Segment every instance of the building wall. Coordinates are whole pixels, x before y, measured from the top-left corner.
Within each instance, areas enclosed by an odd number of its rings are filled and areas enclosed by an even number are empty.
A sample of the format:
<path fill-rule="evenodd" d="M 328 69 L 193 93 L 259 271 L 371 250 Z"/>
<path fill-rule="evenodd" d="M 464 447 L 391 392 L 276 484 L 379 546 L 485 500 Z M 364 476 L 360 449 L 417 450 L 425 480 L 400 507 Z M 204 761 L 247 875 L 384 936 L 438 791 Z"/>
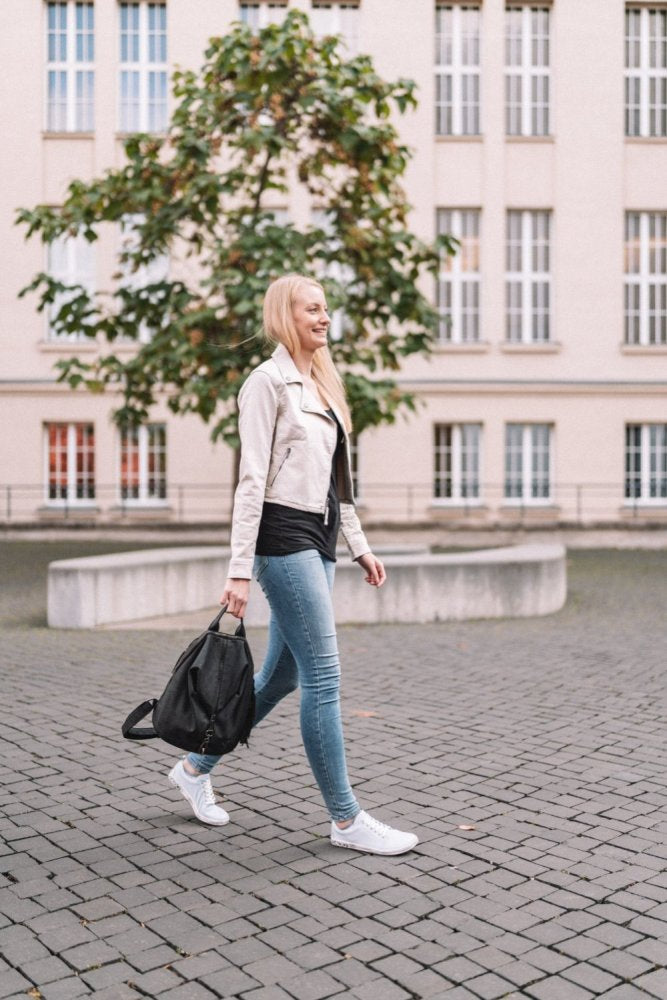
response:
<path fill-rule="evenodd" d="M 646 348 L 623 345 L 623 244 L 625 210 L 667 211 L 667 139 L 631 139 L 623 136 L 624 3 L 619 0 L 554 0 L 551 6 L 552 135 L 542 138 L 506 138 L 504 99 L 504 2 L 482 0 L 482 136 L 435 137 L 433 0 L 360 0 L 359 48 L 372 54 L 377 70 L 386 77 L 411 76 L 418 83 L 420 106 L 398 122 L 402 137 L 415 152 L 406 179 L 413 228 L 425 239 L 434 236 L 436 208 L 481 209 L 481 343 L 472 345 L 440 345 L 430 359 L 408 358 L 399 379 L 421 398 L 417 414 L 364 434 L 360 442 L 361 500 L 367 522 L 390 520 L 503 523 L 509 519 L 607 521 L 667 516 L 666 504 L 630 505 L 623 500 L 625 424 L 667 422 L 667 346 Z M 3 429 L 0 439 L 0 488 L 13 487 L 11 517 L 15 520 L 61 516 L 44 508 L 44 422 L 89 420 L 96 428 L 96 478 L 101 488 L 92 516 L 110 520 L 132 516 L 117 503 L 118 443 L 110 418 L 112 398 L 74 393 L 54 382 L 53 365 L 57 359 L 96 348 L 45 342 L 46 320 L 35 312 L 35 296 L 17 299 L 16 294 L 45 263 L 45 249 L 9 222 L 17 206 L 59 202 L 71 178 L 87 179 L 123 162 L 122 143 L 117 131 L 117 5 L 115 0 L 96 0 L 95 133 L 50 135 L 44 131 L 46 6 L 41 0 L 5 0 L 0 15 L 5 76 L 20 99 L 5 103 L 9 110 L 2 159 L 0 267 L 0 401 Z M 510 345 L 505 341 L 505 231 L 508 208 L 552 210 L 553 343 Z M 228 515 L 233 456 L 226 446 L 209 442 L 209 431 L 194 418 L 174 418 L 158 406 L 154 419 L 168 424 L 169 506 L 149 516 L 221 521 Z M 548 503 L 523 505 L 504 502 L 504 429 L 506 422 L 549 423 L 553 428 L 553 492 Z M 480 503 L 460 505 L 433 502 L 433 424 L 473 422 L 483 424 Z M 223 32 L 238 12 L 236 0 L 167 0 L 169 64 L 197 68 L 209 36 Z M 97 258 L 98 282 L 110 280 L 117 236 L 109 229 L 101 234 Z M 308 219 L 308 203 L 295 189 L 287 206 L 293 219 Z M 309 10 L 309 0 L 291 0 L 290 5 Z"/>

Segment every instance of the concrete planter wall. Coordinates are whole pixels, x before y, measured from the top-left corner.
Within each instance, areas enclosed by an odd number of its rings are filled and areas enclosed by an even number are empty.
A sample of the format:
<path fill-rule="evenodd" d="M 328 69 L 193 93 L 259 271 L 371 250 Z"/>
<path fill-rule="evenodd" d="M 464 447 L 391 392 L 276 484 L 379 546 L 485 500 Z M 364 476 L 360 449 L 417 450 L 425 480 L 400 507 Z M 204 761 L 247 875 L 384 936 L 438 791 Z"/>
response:
<path fill-rule="evenodd" d="M 337 565 L 334 599 L 337 623 L 343 624 L 441 621 L 543 615 L 560 610 L 566 599 L 565 547 L 557 544 L 525 545 L 460 554 L 432 555 L 425 551 L 377 552 L 387 567 L 388 583 L 378 590 L 365 584 L 361 570 L 342 553 Z M 48 625 L 62 628 L 86 628 L 211 608 L 223 589 L 229 555 L 228 548 L 203 546 L 140 551 L 51 562 L 48 574 Z M 246 622 L 249 627 L 268 625 L 269 608 L 259 587 L 253 581 Z"/>

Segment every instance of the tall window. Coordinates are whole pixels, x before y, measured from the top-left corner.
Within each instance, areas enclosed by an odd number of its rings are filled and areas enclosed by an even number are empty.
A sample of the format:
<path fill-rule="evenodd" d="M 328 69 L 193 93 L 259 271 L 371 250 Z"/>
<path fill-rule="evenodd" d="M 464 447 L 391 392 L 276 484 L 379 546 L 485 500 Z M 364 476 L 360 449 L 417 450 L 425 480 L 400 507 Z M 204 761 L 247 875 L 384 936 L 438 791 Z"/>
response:
<path fill-rule="evenodd" d="M 46 500 L 55 503 L 70 503 L 92 501 L 95 497 L 94 430 L 93 424 L 81 423 L 47 423 L 45 428 L 46 478 Z"/>
<path fill-rule="evenodd" d="M 435 58 L 436 90 L 436 135 L 476 135 L 480 133 L 480 35 L 481 23 L 479 6 L 440 3 L 436 5 Z"/>
<path fill-rule="evenodd" d="M 311 8 L 309 15 L 311 25 L 315 33 L 320 36 L 334 34 L 342 35 L 349 55 L 355 55 L 358 50 L 358 28 L 359 4 L 353 0 L 311 0 Z"/>
<path fill-rule="evenodd" d="M 519 136 L 544 136 L 550 133 L 550 13 L 548 8 L 523 5 L 508 7 L 506 11 L 506 64 L 505 77 L 506 99 L 506 134 Z"/>
<path fill-rule="evenodd" d="M 625 222 L 625 342 L 629 344 L 650 345 L 667 345 L 667 213 L 627 212 Z"/>
<path fill-rule="evenodd" d="M 95 271 L 94 245 L 86 240 L 81 234 L 75 237 L 57 237 L 48 247 L 48 271 L 51 277 L 68 286 L 79 285 L 90 294 L 94 291 Z M 74 331 L 70 333 L 60 333 L 55 329 L 54 321 L 60 309 L 77 295 L 76 289 L 57 293 L 53 303 L 49 304 L 47 313 L 48 329 L 47 336 L 49 340 L 66 342 L 86 340 L 86 336 L 83 330 Z"/>
<path fill-rule="evenodd" d="M 509 342 L 522 343 L 543 343 L 551 340 L 550 327 L 551 287 L 550 268 L 550 244 L 551 212 L 543 210 L 510 210 L 507 217 L 506 280 L 506 337 Z"/>
<path fill-rule="evenodd" d="M 625 11 L 626 29 L 625 54 L 625 132 L 628 136 L 667 137 L 667 11 L 663 8 L 629 8 Z"/>
<path fill-rule="evenodd" d="M 434 430 L 434 498 L 453 501 L 463 501 L 478 500 L 480 496 L 480 458 L 481 424 L 436 424 Z"/>
<path fill-rule="evenodd" d="M 263 0 L 263 2 L 241 3 L 239 7 L 239 16 L 241 21 L 251 27 L 256 32 L 270 23 L 280 23 L 284 18 L 287 12 L 287 2 L 270 2 Z"/>
<path fill-rule="evenodd" d="M 354 276 L 352 269 L 339 259 L 334 259 L 325 264 L 321 269 L 319 280 L 325 281 L 328 279 L 336 283 L 342 292 Z M 312 209 L 311 214 L 311 222 L 314 227 L 322 228 L 329 240 L 329 250 L 334 253 L 339 250 L 340 244 L 338 240 L 334 239 L 332 222 L 326 211 L 322 209 Z M 338 340 L 342 338 L 346 325 L 346 316 L 343 306 L 333 310 L 328 300 L 329 312 L 331 322 L 329 333 L 330 340 Z M 337 257 L 343 256 L 338 252 Z"/>
<path fill-rule="evenodd" d="M 639 501 L 667 503 L 667 424 L 632 424 L 626 426 L 626 467 L 625 498 Z"/>
<path fill-rule="evenodd" d="M 446 343 L 468 343 L 480 341 L 480 211 L 476 209 L 439 209 L 437 215 L 438 233 L 449 233 L 461 241 L 456 256 L 443 255 L 442 263 L 437 288 L 437 303 L 441 318 L 439 328 L 439 339 Z"/>
<path fill-rule="evenodd" d="M 166 428 L 164 424 L 150 424 L 121 430 L 120 435 L 120 490 L 122 500 L 143 503 L 165 500 L 167 495 L 166 464 Z"/>
<path fill-rule="evenodd" d="M 136 290 L 145 289 L 154 284 L 167 280 L 169 273 L 169 255 L 161 254 L 148 262 L 139 266 L 136 270 L 132 270 L 130 261 L 121 260 L 119 268 L 122 286 Z M 128 214 L 122 218 L 120 225 L 120 255 L 130 254 L 138 248 L 139 238 L 138 228 L 144 220 L 143 214 Z M 137 333 L 137 340 L 142 343 L 150 341 L 153 332 L 143 320 L 139 325 Z"/>
<path fill-rule="evenodd" d="M 511 423 L 506 425 L 505 456 L 505 498 L 510 501 L 533 502 L 545 502 L 551 499 L 551 447 L 552 427 L 547 424 L 523 424 Z"/>
<path fill-rule="evenodd" d="M 167 125 L 167 96 L 168 74 L 167 65 L 166 4 L 141 2 L 120 3 L 120 125 L 121 132 L 163 132 Z"/>
<path fill-rule="evenodd" d="M 47 9 L 47 113 L 46 130 L 52 132 L 83 132 L 92 131 L 94 127 L 94 7 L 92 3 L 85 3 L 68 0 L 68 2 L 49 2 Z"/>

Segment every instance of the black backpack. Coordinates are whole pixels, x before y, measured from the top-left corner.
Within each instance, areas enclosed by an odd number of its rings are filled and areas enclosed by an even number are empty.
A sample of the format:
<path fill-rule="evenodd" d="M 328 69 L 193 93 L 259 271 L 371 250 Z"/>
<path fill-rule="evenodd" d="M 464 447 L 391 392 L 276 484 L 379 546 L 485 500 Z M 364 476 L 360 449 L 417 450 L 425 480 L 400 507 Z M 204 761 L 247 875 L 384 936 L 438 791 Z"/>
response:
<path fill-rule="evenodd" d="M 244 625 L 241 621 L 234 634 L 220 633 L 219 622 L 228 607 L 224 606 L 205 632 L 192 641 L 179 658 L 160 698 L 144 702 L 129 714 L 122 727 L 122 736 L 132 740 L 157 738 L 182 749 L 204 754 L 224 754 L 234 749 L 239 742 L 247 745 L 253 722 L 255 705 L 252 656 L 247 641 Z M 136 724 L 152 710 L 152 727 L 136 728 Z"/>

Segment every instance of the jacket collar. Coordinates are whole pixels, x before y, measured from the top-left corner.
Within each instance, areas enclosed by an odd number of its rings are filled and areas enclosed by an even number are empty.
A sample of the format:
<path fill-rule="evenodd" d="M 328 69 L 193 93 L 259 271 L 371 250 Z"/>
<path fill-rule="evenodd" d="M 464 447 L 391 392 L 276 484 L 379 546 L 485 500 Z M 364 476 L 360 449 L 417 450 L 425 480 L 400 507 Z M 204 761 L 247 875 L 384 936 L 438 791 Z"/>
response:
<path fill-rule="evenodd" d="M 284 345 L 280 343 L 273 352 L 271 356 L 273 360 L 279 369 L 283 378 L 287 383 L 296 382 L 303 384 L 303 378 L 290 353 Z"/>
<path fill-rule="evenodd" d="M 286 383 L 299 383 L 301 387 L 300 408 L 307 411 L 320 413 L 331 421 L 330 416 L 322 406 L 318 399 L 313 397 L 310 392 L 306 393 L 302 374 L 297 367 L 288 349 L 281 342 L 270 356 L 278 368 L 282 377 Z M 344 427 L 342 418 L 335 407 L 330 404 L 341 426 Z"/>

